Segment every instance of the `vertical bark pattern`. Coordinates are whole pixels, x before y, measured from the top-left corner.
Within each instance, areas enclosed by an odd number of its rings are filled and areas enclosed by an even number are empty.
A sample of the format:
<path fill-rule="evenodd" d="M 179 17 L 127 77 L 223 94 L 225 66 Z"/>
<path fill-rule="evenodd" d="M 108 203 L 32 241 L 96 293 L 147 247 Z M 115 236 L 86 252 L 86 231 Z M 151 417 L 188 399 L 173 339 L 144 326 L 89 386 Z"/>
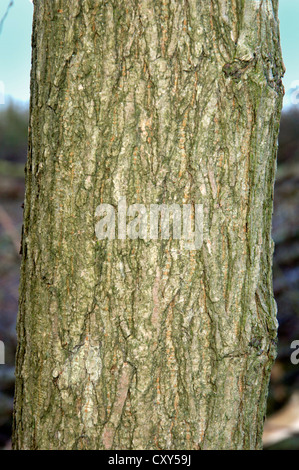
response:
<path fill-rule="evenodd" d="M 113 1 L 91 0 L 36 0 L 34 15 L 30 130 L 22 249 L 23 255 L 18 332 L 17 377 L 14 425 L 14 448 L 24 449 L 260 449 L 270 368 L 275 357 L 276 313 L 272 290 L 272 260 L 271 217 L 278 129 L 282 97 L 282 69 L 276 0 L 143 0 Z M 129 204 L 204 204 L 204 240 L 201 250 L 185 251 L 177 240 L 106 240 L 98 242 L 95 236 L 95 209 L 101 202 L 116 206 L 121 195 Z"/>

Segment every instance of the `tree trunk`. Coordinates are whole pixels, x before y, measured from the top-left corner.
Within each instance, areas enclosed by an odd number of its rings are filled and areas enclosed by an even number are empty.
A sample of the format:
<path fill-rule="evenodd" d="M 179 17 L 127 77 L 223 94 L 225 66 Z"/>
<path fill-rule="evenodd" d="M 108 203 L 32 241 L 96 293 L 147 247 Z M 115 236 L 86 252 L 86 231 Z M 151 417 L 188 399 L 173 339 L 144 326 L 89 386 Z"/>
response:
<path fill-rule="evenodd" d="M 31 89 L 31 109 L 23 235 L 14 422 L 14 449 L 260 449 L 270 370 L 275 357 L 277 328 L 275 303 L 272 290 L 272 259 L 271 218 L 278 130 L 283 91 L 281 80 L 283 70 L 279 40 L 277 0 L 145 1 L 59 0 L 35 0 Z M 94 231 L 99 220 L 96 207 L 108 203 L 116 209 L 121 198 L 128 204 L 202 205 L 203 242 L 199 249 L 187 247 L 182 240 L 121 237 L 113 239 L 99 239 Z"/>

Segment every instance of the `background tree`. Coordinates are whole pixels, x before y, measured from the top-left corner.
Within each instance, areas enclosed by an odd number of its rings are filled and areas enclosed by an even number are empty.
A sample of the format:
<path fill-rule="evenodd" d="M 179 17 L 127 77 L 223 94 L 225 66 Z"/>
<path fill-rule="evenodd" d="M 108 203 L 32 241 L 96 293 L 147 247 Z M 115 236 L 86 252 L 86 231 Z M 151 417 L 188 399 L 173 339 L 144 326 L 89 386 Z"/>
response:
<path fill-rule="evenodd" d="M 260 449 L 270 369 L 274 359 L 277 323 L 271 272 L 273 245 L 271 238 L 272 199 L 279 120 L 282 98 L 282 66 L 277 15 L 277 1 L 221 1 L 105 2 L 98 0 L 47 0 L 35 3 L 31 89 L 30 128 L 22 250 L 23 255 L 19 319 L 14 428 L 14 449 Z M 177 240 L 116 240 L 97 243 L 95 236 L 95 207 L 102 202 L 116 205 L 121 196 L 127 197 L 127 203 L 204 204 L 204 241 L 201 251 L 181 250 Z"/>

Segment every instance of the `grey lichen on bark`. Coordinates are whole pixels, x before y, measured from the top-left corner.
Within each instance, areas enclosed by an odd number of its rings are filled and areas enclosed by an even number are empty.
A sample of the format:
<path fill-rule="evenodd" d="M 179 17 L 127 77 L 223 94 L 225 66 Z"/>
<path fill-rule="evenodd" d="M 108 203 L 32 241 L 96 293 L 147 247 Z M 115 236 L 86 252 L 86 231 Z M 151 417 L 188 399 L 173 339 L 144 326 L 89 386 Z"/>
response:
<path fill-rule="evenodd" d="M 271 272 L 273 245 L 271 237 L 272 200 L 279 121 L 283 91 L 281 81 L 283 70 L 279 40 L 278 4 L 276 0 L 153 1 L 35 0 L 33 31 L 30 120 L 22 253 L 13 445 L 15 449 L 260 449 L 270 369 L 274 360 L 277 324 Z M 201 250 L 182 250 L 177 240 L 96 240 L 96 207 L 103 202 L 116 206 L 122 196 L 129 204 L 202 204 L 204 209 L 204 236 Z"/>

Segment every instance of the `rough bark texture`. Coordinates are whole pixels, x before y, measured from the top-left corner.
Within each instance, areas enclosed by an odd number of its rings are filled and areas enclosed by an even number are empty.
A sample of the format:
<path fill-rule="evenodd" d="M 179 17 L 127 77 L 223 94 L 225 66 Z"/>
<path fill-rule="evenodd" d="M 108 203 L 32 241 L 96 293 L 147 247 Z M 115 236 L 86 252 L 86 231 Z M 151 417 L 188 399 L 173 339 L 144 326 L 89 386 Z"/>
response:
<path fill-rule="evenodd" d="M 14 436 L 14 449 L 260 449 L 270 369 L 274 359 L 277 323 L 271 272 L 273 244 L 271 234 L 273 186 L 282 91 L 281 78 L 283 71 L 279 41 L 277 0 L 166 0 L 162 1 L 36 0 L 34 15 L 30 130 L 22 250 L 23 256 L 18 327 L 19 346 L 17 355 Z M 201 250 L 188 251 L 176 240 L 98 240 L 95 236 L 95 209 L 101 202 L 116 205 L 122 195 L 129 203 L 204 204 L 204 240 Z"/>

